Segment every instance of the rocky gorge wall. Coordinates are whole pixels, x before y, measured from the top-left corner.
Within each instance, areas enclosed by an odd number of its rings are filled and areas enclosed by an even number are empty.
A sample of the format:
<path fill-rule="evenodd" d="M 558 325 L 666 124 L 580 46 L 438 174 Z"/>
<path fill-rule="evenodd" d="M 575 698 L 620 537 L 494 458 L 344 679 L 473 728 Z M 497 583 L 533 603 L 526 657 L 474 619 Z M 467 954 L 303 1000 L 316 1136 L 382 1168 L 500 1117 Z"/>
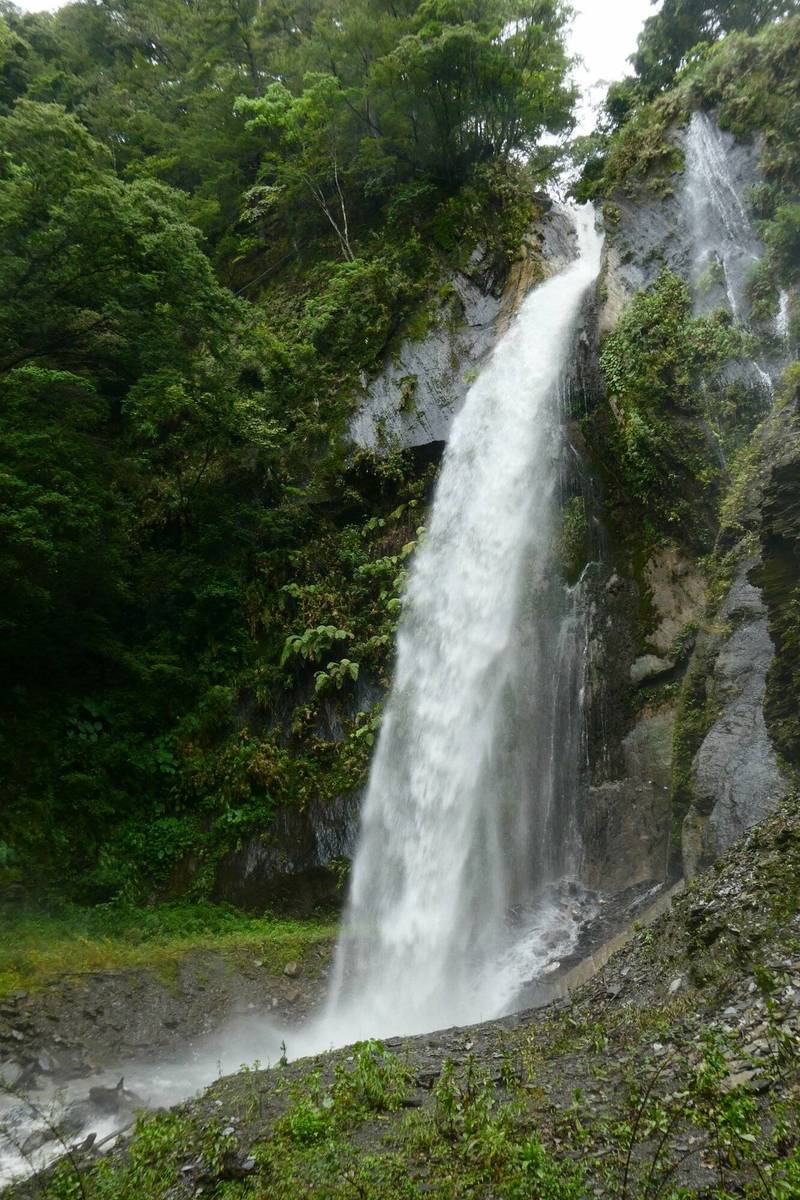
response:
<path fill-rule="evenodd" d="M 527 235 L 514 262 L 502 268 L 479 245 L 464 270 L 451 273 L 444 281 L 439 293 L 448 300 L 423 337 L 405 339 L 373 380 L 365 380 L 348 433 L 354 445 L 383 452 L 446 442 L 451 425 L 481 364 L 485 361 L 531 287 L 561 270 L 575 255 L 574 231 L 566 214 L 553 207 Z"/>
<path fill-rule="evenodd" d="M 788 760 L 796 753 L 796 727 L 787 728 L 797 705 L 796 621 L 787 614 L 796 599 L 798 568 L 796 524 L 800 469 L 796 387 L 779 387 L 782 348 L 756 328 L 753 359 L 732 362 L 725 372 L 755 393 L 753 428 L 734 430 L 740 449 L 729 461 L 709 437 L 709 456 L 720 453 L 722 483 L 716 536 L 711 553 L 680 537 L 643 548 L 634 535 L 615 545 L 594 589 L 592 663 L 595 691 L 588 715 L 605 737 L 594 756 L 584 830 L 590 880 L 615 889 L 624 878 L 692 876 L 719 856 L 744 832 L 771 812 L 791 788 Z M 633 195 L 620 191 L 606 207 L 606 262 L 599 290 L 598 337 L 612 332 L 633 298 L 669 271 L 691 283 L 696 312 L 724 311 L 750 329 L 746 276 L 761 252 L 749 219 L 748 196 L 759 181 L 759 146 L 738 143 L 703 114 L 699 148 L 691 142 L 692 127 L 671 132 L 686 166 L 653 191 L 642 185 Z M 713 204 L 700 216 L 691 171 L 711 173 L 706 187 L 719 189 L 738 222 L 721 220 L 715 241 Z M 614 398 L 601 395 L 594 401 L 616 420 Z M 772 603 L 763 585 L 768 578 L 777 581 Z M 703 254 L 712 265 L 702 277 L 697 270 Z M 770 515 L 781 531 L 771 540 Z"/>
<path fill-rule="evenodd" d="M 599 349 L 636 296 L 653 286 L 665 270 L 691 283 L 697 312 L 725 310 L 746 323 L 745 268 L 759 250 L 752 227 L 711 246 L 711 267 L 699 274 L 700 234 L 714 242 L 698 213 L 687 166 L 658 187 L 618 193 L 605 205 L 606 247 L 597 293 L 588 299 L 564 400 L 567 440 L 562 486 L 565 515 L 576 502 L 582 523 L 573 569 L 580 578 L 587 611 L 586 786 L 581 811 L 584 883 L 608 893 L 694 874 L 776 806 L 789 789 L 789 763 L 798 764 L 797 694 L 800 459 L 796 394 L 767 395 L 766 372 L 778 380 L 780 355 L 773 343 L 760 360 L 737 360 L 725 370 L 754 396 L 752 427 L 735 429 L 738 458 L 707 435 L 707 453 L 724 481 L 705 547 L 687 538 L 638 536 L 636 512 L 623 530 L 608 502 L 609 446 L 591 430 L 613 430 L 622 418 L 603 385 Z M 503 271 L 478 249 L 465 269 L 446 279 L 437 316 L 420 336 L 405 338 L 357 398 L 348 433 L 354 445 L 383 453 L 409 448 L 436 457 L 473 378 L 531 286 L 562 268 L 575 252 L 569 218 L 555 206 L 528 235 L 516 261 Z M 305 905 L 336 898 L 341 865 L 350 857 L 357 832 L 359 795 L 351 795 L 334 804 L 278 813 L 270 833 L 251 841 L 222 862 L 216 896 L 247 905 L 298 900 Z M 740 144 L 708 122 L 701 133 L 724 161 L 727 202 L 739 206 L 746 221 L 748 191 L 758 182 L 759 146 Z M 686 128 L 670 133 L 686 165 L 692 159 Z"/>

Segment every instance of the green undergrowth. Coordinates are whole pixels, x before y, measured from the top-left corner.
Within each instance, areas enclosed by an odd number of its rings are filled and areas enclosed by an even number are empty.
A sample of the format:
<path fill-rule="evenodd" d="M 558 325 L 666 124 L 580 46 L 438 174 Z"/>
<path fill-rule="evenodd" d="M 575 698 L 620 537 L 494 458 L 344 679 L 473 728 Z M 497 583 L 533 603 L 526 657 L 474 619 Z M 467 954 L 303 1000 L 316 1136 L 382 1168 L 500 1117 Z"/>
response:
<path fill-rule="evenodd" d="M 800 1048 L 793 995 L 800 955 L 800 819 L 794 798 L 683 891 L 657 923 L 637 931 L 600 974 L 564 1001 L 524 1016 L 519 1024 L 496 1023 L 383 1045 L 375 1041 L 264 1071 L 255 1066 L 215 1083 L 203 1097 L 173 1112 L 141 1117 L 131 1141 L 101 1161 L 66 1160 L 36 1187 L 49 1200 L 179 1200 L 200 1193 L 229 1200 L 418 1200 L 583 1200 L 591 1196 L 623 1200 L 795 1200 L 800 1183 L 797 1131 L 800 1114 Z"/>
<path fill-rule="evenodd" d="M 0 908 L 0 997 L 20 990 L 31 991 L 66 977 L 91 972 L 135 968 L 169 971 L 190 951 L 220 951 L 235 957 L 239 952 L 258 955 L 267 970 L 281 971 L 288 961 L 300 959 L 310 949 L 333 939 L 337 926 L 332 917 L 321 916 L 303 921 L 270 915 L 250 916 L 226 905 L 174 903 L 148 908 L 124 905 L 102 905 L 89 909 L 67 906 L 52 914 L 8 908 Z"/>
<path fill-rule="evenodd" d="M 603 478 L 611 523 L 631 540 L 631 551 L 641 556 L 647 547 L 672 538 L 699 548 L 708 547 L 713 537 L 720 490 L 724 477 L 721 449 L 730 450 L 754 421 L 752 393 L 723 383 L 719 374 L 726 363 L 745 353 L 745 338 L 722 312 L 695 318 L 688 285 L 665 269 L 651 288 L 637 295 L 601 348 L 601 367 L 609 399 L 583 419 L 584 432 L 598 471 Z"/>

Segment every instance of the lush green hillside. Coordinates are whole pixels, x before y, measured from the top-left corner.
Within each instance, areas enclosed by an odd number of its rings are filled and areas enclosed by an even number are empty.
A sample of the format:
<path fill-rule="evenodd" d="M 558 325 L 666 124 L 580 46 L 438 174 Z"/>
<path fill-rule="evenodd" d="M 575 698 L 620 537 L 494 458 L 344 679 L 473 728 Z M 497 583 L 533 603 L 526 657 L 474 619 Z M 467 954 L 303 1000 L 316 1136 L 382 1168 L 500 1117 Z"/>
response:
<path fill-rule="evenodd" d="M 565 83 L 564 8 L 555 0 L 336 4 L 86 0 L 49 15 L 27 15 L 0 3 L 0 421 L 0 540 L 2 659 L 0 882 L 6 893 L 65 889 L 85 901 L 168 890 L 177 863 L 188 862 L 195 892 L 209 889 L 215 859 L 244 833 L 266 827 L 276 804 L 341 793 L 361 781 L 378 714 L 354 704 L 356 677 L 381 685 L 386 678 L 403 568 L 420 523 L 431 470 L 408 455 L 353 453 L 342 438 L 358 380 L 375 369 L 410 324 L 419 331 L 451 297 L 440 285 L 446 268 L 465 263 L 480 237 L 502 270 L 534 212 L 533 192 L 551 173 L 553 152 L 538 150 L 540 135 L 567 127 L 574 95 Z M 334 740 L 319 711 L 329 695 L 342 698 L 343 740 Z"/>

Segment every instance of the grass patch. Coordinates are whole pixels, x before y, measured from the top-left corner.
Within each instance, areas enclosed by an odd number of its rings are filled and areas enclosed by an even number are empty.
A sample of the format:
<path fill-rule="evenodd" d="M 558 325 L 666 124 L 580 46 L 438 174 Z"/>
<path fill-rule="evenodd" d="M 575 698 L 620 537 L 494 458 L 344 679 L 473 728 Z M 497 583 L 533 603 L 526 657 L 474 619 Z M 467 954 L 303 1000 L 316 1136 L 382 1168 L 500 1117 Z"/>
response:
<path fill-rule="evenodd" d="M 312 947 L 335 937 L 336 922 L 328 916 L 303 921 L 270 915 L 252 916 L 225 905 L 176 903 L 146 908 L 128 905 L 103 905 L 88 909 L 68 905 L 56 914 L 10 908 L 0 909 L 0 997 L 20 989 L 35 990 L 62 976 L 117 969 L 146 967 L 166 972 L 191 950 L 216 950 L 257 954 L 267 969 L 282 970 L 288 961 L 300 958 Z"/>

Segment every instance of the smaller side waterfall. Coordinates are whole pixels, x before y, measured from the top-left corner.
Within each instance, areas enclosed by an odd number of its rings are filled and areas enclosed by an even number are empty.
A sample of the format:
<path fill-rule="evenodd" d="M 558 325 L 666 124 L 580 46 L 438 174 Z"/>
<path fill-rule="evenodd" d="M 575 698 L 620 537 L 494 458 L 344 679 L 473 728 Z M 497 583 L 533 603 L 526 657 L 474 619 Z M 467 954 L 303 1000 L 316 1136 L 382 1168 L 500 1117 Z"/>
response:
<path fill-rule="evenodd" d="M 727 303 L 734 321 L 745 328 L 749 325 L 751 310 L 748 286 L 754 268 L 764 253 L 746 204 L 746 189 L 757 176 L 753 160 L 747 161 L 752 152 L 736 143 L 732 135 L 722 131 L 713 119 L 701 110 L 692 115 L 686 138 L 686 167 L 684 181 L 684 209 L 694 253 L 694 263 L 691 275 L 696 309 L 700 312 L 709 312 Z M 773 347 L 738 365 L 731 374 L 762 393 L 766 406 L 772 402 L 774 381 L 784 363 L 782 350 Z M 788 330 L 788 298 L 783 292 L 772 336 L 784 343 Z"/>
<path fill-rule="evenodd" d="M 776 335 L 781 342 L 785 343 L 789 340 L 790 332 L 790 300 L 789 293 L 786 289 L 782 289 L 779 296 L 779 306 L 775 324 L 775 329 Z"/>
<path fill-rule="evenodd" d="M 685 187 L 688 204 L 690 229 L 695 253 L 693 280 L 699 309 L 707 310 L 718 307 L 719 290 L 723 288 L 734 319 L 744 322 L 749 312 L 747 286 L 749 275 L 760 257 L 761 248 L 744 203 L 742 183 L 734 177 L 731 166 L 733 137 L 723 132 L 707 114 L 696 110 L 691 119 L 686 140 L 686 160 Z"/>
<path fill-rule="evenodd" d="M 543 951 L 576 936 L 576 922 L 563 905 L 548 907 L 545 886 L 574 873 L 577 843 L 572 814 L 580 769 L 582 622 L 552 560 L 562 441 L 559 398 L 583 296 L 598 273 L 602 241 L 591 209 L 575 211 L 579 254 L 574 264 L 533 291 L 471 390 L 453 426 L 427 532 L 413 564 L 399 633 L 396 672 L 371 773 L 335 979 L 323 1028 L 330 1043 L 367 1035 L 414 1032 L 491 1017 L 507 1009 L 522 982 L 548 960 Z"/>

